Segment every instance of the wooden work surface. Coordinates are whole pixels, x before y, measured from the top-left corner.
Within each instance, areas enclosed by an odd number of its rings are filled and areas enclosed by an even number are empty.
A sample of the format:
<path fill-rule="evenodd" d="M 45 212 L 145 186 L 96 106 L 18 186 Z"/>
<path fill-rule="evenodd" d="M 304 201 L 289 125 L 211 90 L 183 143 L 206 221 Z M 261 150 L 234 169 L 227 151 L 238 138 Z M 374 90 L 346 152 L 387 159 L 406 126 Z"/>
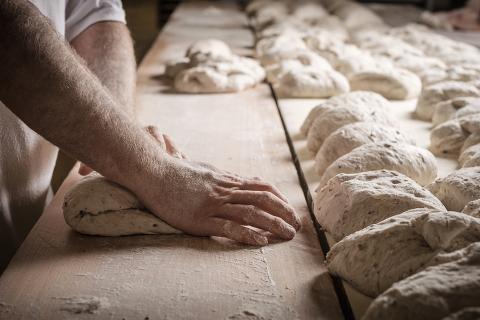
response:
<path fill-rule="evenodd" d="M 61 210 L 64 192 L 80 178 L 74 169 L 21 247 L 0 279 L 0 319 L 340 319 L 342 315 L 330 278 L 323 263 L 324 258 L 306 204 L 291 157 L 277 109 L 268 86 L 263 84 L 254 89 L 236 94 L 202 95 L 184 95 L 172 93 L 162 82 L 163 63 L 169 58 L 178 57 L 192 41 L 207 37 L 224 39 L 240 53 L 253 45 L 253 38 L 246 26 L 245 18 L 234 5 L 194 3 L 180 5 L 139 68 L 138 91 L 139 117 L 143 123 L 157 125 L 174 139 L 178 145 L 190 158 L 209 162 L 219 167 L 245 175 L 262 177 L 278 186 L 301 216 L 303 228 L 292 241 L 257 248 L 224 243 L 211 239 L 186 236 L 139 236 L 112 238 L 83 236 L 75 233 L 65 224 Z"/>

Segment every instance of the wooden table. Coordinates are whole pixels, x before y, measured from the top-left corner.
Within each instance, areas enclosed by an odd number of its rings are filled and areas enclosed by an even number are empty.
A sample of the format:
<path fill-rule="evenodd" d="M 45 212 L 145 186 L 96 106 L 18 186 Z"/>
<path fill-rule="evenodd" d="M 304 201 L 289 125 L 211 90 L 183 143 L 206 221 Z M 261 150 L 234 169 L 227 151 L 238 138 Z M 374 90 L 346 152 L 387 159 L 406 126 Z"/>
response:
<path fill-rule="evenodd" d="M 64 221 L 61 210 L 64 192 L 79 179 L 74 169 L 23 244 L 0 279 L 0 319 L 340 319 L 342 314 L 332 281 L 323 263 L 324 258 L 298 178 L 276 105 L 268 85 L 263 84 L 251 90 L 236 94 L 200 95 L 185 95 L 173 93 L 161 81 L 165 61 L 181 54 L 190 43 L 201 38 L 218 38 L 226 41 L 238 52 L 249 53 L 253 44 L 253 37 L 240 10 L 232 4 L 194 2 L 180 5 L 139 68 L 138 95 L 139 117 L 143 123 L 157 125 L 172 137 L 190 158 L 209 162 L 219 167 L 245 175 L 259 175 L 278 186 L 301 216 L 303 228 L 292 241 L 256 248 L 225 243 L 206 238 L 183 236 L 139 236 L 114 238 L 82 236 L 71 231 Z"/>

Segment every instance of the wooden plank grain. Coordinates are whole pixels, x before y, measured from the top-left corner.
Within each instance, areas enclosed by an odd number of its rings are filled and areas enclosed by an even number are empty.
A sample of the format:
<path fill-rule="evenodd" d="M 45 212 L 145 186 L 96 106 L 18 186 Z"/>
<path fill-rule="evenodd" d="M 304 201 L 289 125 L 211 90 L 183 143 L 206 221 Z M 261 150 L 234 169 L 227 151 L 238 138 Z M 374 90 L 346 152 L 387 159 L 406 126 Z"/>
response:
<path fill-rule="evenodd" d="M 236 94 L 200 95 L 175 94 L 160 80 L 165 61 L 180 54 L 193 40 L 222 36 L 236 50 L 243 50 L 254 42 L 244 25 L 245 19 L 232 4 L 196 2 L 181 4 L 139 68 L 137 104 L 139 118 L 143 123 L 157 125 L 172 137 L 190 158 L 211 163 L 224 169 L 251 176 L 260 176 L 278 186 L 301 216 L 302 229 L 293 240 L 260 248 L 237 245 L 224 241 L 182 235 L 166 236 L 140 236 L 112 238 L 83 236 L 75 233 L 65 224 L 61 211 L 63 195 L 80 177 L 72 172 L 21 247 L 0 279 L 0 319 L 274 319 L 341 319 L 338 301 L 323 262 L 324 258 L 304 200 L 276 107 L 267 85 Z M 222 17 L 231 23 L 230 28 L 220 31 L 222 23 L 215 25 L 215 17 Z"/>

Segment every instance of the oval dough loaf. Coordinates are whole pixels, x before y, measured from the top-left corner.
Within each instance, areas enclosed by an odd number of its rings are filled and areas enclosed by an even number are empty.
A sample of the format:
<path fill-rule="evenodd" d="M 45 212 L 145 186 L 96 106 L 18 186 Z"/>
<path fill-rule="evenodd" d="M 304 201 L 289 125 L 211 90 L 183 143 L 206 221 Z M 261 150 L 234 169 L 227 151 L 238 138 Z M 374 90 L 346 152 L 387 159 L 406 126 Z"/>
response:
<path fill-rule="evenodd" d="M 409 178 L 395 171 L 378 170 L 352 174 L 339 174 L 329 180 L 326 186 L 317 192 L 315 199 L 314 212 L 319 223 L 337 242 L 352 233 L 397 214 L 416 208 L 430 208 L 447 211 L 440 201 L 428 191 Z"/>
<path fill-rule="evenodd" d="M 399 68 L 388 68 L 384 69 L 381 69 L 356 73 L 349 77 L 350 86 L 353 91 L 360 90 L 372 91 L 382 95 L 383 96 L 388 99 L 401 100 L 412 99 L 419 96 L 422 86 L 420 78 L 410 71 Z"/>
<path fill-rule="evenodd" d="M 476 144 L 468 148 L 462 152 L 458 160 L 461 167 L 463 168 L 480 166 L 480 144 Z"/>
<path fill-rule="evenodd" d="M 368 171 L 385 169 L 399 172 L 407 176 L 423 186 L 429 184 L 436 178 L 437 172 L 436 159 L 429 151 L 422 148 L 402 143 L 371 143 L 360 146 L 354 149 L 349 153 L 339 158 L 329 166 L 323 175 L 320 181 L 320 187 L 324 187 L 331 178 L 340 173 L 355 173 Z"/>
<path fill-rule="evenodd" d="M 462 213 L 464 213 L 477 218 L 480 218 L 480 199 L 476 200 L 471 201 L 463 208 Z"/>
<path fill-rule="evenodd" d="M 469 246 L 456 252 L 452 253 L 453 261 L 430 267 L 397 283 L 372 302 L 362 320 L 419 320 L 458 319 L 469 320 L 478 319 L 480 303 L 480 243 L 474 243 Z"/>
<path fill-rule="evenodd" d="M 469 134 L 468 132 L 464 130 L 457 119 L 453 119 L 440 124 L 433 129 L 430 134 L 430 149 L 435 156 L 444 157 L 458 157 L 458 156 L 463 145 Z"/>
<path fill-rule="evenodd" d="M 348 153 L 357 147 L 365 144 L 385 142 L 394 143 L 406 143 L 415 145 L 415 142 L 394 127 L 379 124 L 371 122 L 358 122 L 346 125 L 335 131 L 326 139 L 317 153 L 315 160 L 315 171 L 321 176 L 330 164 L 340 157 Z"/>
<path fill-rule="evenodd" d="M 480 144 L 480 132 L 478 133 L 473 133 L 468 136 L 463 145 L 461 151 L 460 149 L 460 153 L 462 153 L 467 149 L 477 144 Z"/>
<path fill-rule="evenodd" d="M 428 266 L 444 262 L 449 260 L 449 253 L 466 247 L 473 242 L 480 241 L 480 220 L 465 214 L 454 212 L 439 211 L 434 209 L 418 208 L 396 215 L 376 224 L 367 227 L 348 236 L 333 246 L 327 256 L 327 266 L 329 271 L 347 281 L 361 292 L 372 297 L 379 295 L 396 282 L 401 280 Z"/>
<path fill-rule="evenodd" d="M 139 234 L 172 234 L 181 233 L 180 231 L 168 225 L 162 220 L 147 210 L 131 192 L 99 175 L 94 173 L 82 179 L 65 195 L 63 207 L 63 211 L 66 223 L 73 229 L 79 233 L 91 235 L 110 236 L 119 236 Z"/>
<path fill-rule="evenodd" d="M 472 167 L 470 168 L 463 168 L 455 171 L 443 178 L 439 178 L 433 183 L 426 187 L 438 198 L 439 198 L 448 210 L 461 211 L 470 201 L 480 199 L 480 167 Z"/>
<path fill-rule="evenodd" d="M 472 97 L 461 97 L 445 101 L 439 102 L 434 108 L 434 112 L 432 120 L 433 125 L 436 126 L 442 123 L 452 119 L 459 118 L 466 115 L 475 113 L 475 109 L 480 113 L 480 99 Z M 468 107 L 468 110 L 460 111 L 461 110 Z"/>

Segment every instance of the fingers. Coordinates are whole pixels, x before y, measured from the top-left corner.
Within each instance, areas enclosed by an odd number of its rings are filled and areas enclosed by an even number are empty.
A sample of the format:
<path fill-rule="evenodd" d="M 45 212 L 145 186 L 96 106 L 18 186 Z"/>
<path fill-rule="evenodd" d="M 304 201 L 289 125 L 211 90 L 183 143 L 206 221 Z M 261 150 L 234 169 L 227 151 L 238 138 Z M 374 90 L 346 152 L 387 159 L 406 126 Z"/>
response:
<path fill-rule="evenodd" d="M 267 238 L 259 233 L 253 230 L 243 226 L 235 222 L 222 219 L 218 218 L 211 218 L 202 228 L 204 233 L 213 236 L 218 236 L 223 237 L 242 243 L 255 246 L 264 246 L 268 244 Z"/>
<path fill-rule="evenodd" d="M 222 208 L 222 213 L 216 216 L 236 222 L 242 225 L 247 225 L 267 231 L 285 240 L 290 240 L 294 238 L 296 230 L 282 219 L 271 215 L 251 205 L 239 205 L 225 204 Z"/>
<path fill-rule="evenodd" d="M 282 200 L 288 203 L 288 199 L 274 186 L 266 182 L 262 181 L 258 178 L 253 178 L 252 180 L 248 180 L 244 182 L 241 188 L 242 190 L 263 191 L 271 192 L 272 193 Z"/>
<path fill-rule="evenodd" d="M 282 219 L 292 226 L 297 230 L 299 230 L 301 225 L 300 221 L 296 214 L 294 209 L 287 203 L 283 201 L 273 194 L 266 191 L 257 191 L 235 190 L 226 198 L 227 203 L 237 204 L 252 205 L 270 214 L 278 217 Z"/>
<path fill-rule="evenodd" d="M 95 171 L 88 166 L 82 163 L 80 163 L 80 166 L 78 172 L 80 175 L 85 176 Z"/>

